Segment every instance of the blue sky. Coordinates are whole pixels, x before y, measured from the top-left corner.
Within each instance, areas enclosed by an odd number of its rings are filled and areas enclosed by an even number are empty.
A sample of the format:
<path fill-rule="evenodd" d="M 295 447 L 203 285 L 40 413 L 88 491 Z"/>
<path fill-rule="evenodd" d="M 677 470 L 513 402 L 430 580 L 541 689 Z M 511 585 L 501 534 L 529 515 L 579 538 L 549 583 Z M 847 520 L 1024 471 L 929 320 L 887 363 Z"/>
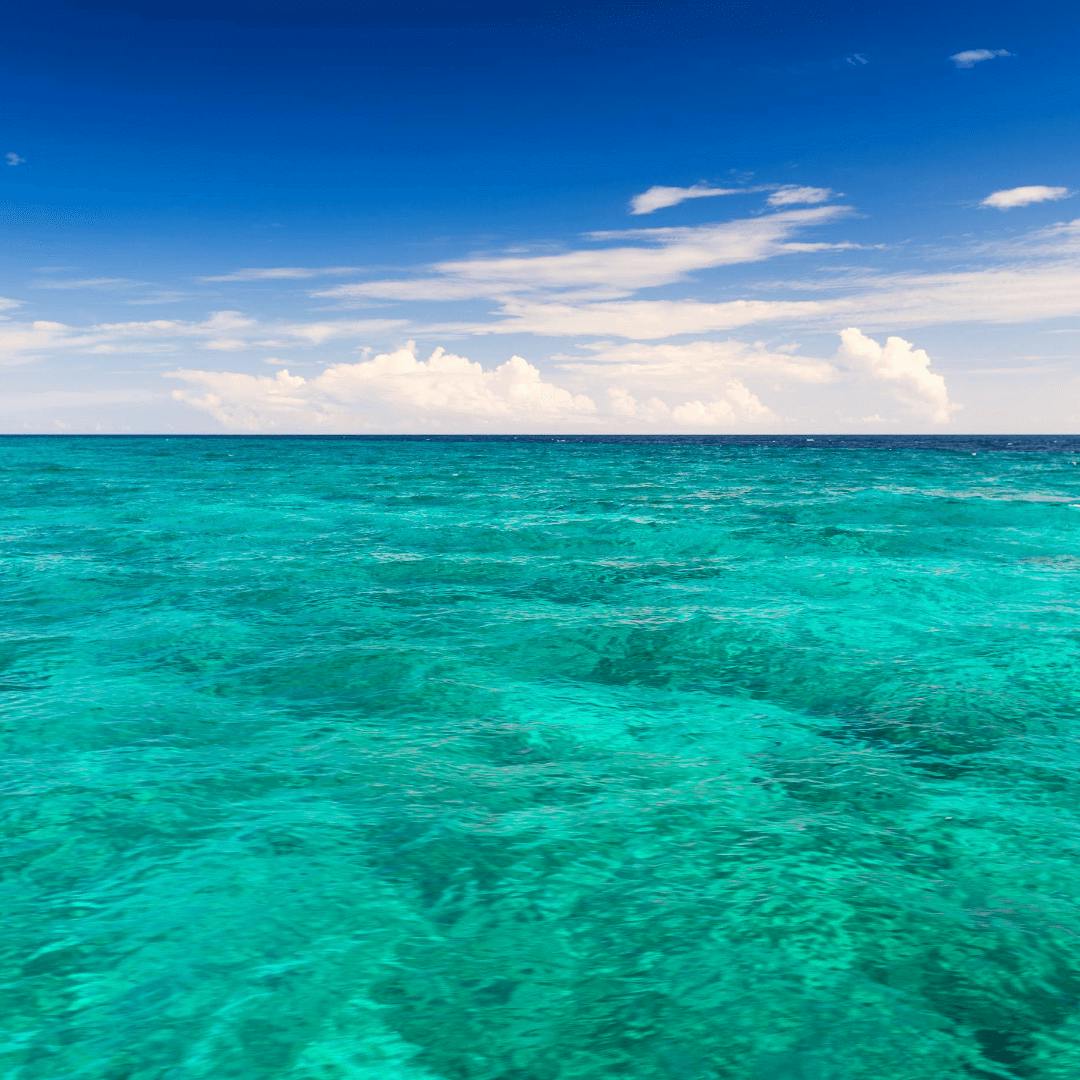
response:
<path fill-rule="evenodd" d="M 1075 4 L 921 4 L 514 3 L 117 3 L 38 3 L 8 17 L 0 115 L 0 367 L 2 431 L 1076 431 L 1080 414 L 1080 24 Z"/>

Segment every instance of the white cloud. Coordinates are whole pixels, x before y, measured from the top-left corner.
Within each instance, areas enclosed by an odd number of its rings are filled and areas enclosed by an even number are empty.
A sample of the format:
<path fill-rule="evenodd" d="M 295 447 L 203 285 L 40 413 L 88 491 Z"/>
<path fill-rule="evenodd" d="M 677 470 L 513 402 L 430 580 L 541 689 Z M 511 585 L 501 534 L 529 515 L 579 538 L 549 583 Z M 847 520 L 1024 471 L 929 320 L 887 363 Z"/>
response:
<path fill-rule="evenodd" d="M 330 267 L 320 268 L 298 267 L 268 267 L 266 268 L 243 268 L 227 273 L 200 277 L 196 280 L 210 283 L 297 280 L 307 279 L 323 276 L 337 276 L 356 272 L 356 267 Z"/>
<path fill-rule="evenodd" d="M 0 320 L 0 364 L 22 363 L 56 353 L 99 355 L 122 353 L 165 353 L 189 350 L 194 346 L 212 351 L 241 351 L 249 349 L 312 348 L 334 341 L 370 338 L 401 330 L 407 324 L 401 319 L 346 319 L 300 322 L 273 320 L 262 322 L 236 311 L 217 311 L 201 322 L 166 319 L 91 324 L 82 327 L 50 321 L 19 322 Z"/>
<path fill-rule="evenodd" d="M 658 210 L 675 206 L 687 200 L 709 197 L 744 194 L 749 189 L 712 187 L 702 182 L 688 187 L 666 186 L 659 185 L 651 187 L 644 192 L 632 197 L 630 204 L 630 214 L 641 215 L 652 213 Z"/>
<path fill-rule="evenodd" d="M 1080 223 L 1079 219 L 1032 231 L 1010 242 L 972 247 L 966 254 L 968 259 L 988 264 L 974 269 L 942 273 L 847 274 L 839 278 L 820 276 L 784 284 L 785 299 L 766 297 L 714 302 L 692 299 L 638 300 L 632 294 L 598 299 L 555 292 L 503 296 L 493 318 L 427 325 L 427 332 L 442 334 L 497 334 L 522 333 L 556 337 L 602 337 L 654 341 L 690 334 L 710 334 L 765 323 L 833 331 L 837 325 L 851 324 L 886 332 L 923 326 L 954 323 L 1008 324 L 1080 316 Z M 803 250 L 812 246 L 784 240 L 782 251 Z M 665 232 L 672 241 L 686 230 L 644 230 Z"/>
<path fill-rule="evenodd" d="M 958 69 L 969 69 L 980 63 L 997 58 L 1008 57 L 1012 55 L 1007 49 L 973 49 L 959 52 L 949 57 Z"/>
<path fill-rule="evenodd" d="M 471 259 L 443 262 L 435 269 L 455 279 L 486 284 L 495 295 L 504 290 L 585 288 L 590 287 L 638 289 L 674 283 L 694 271 L 763 260 L 782 253 L 789 238 L 801 230 L 836 220 L 848 211 L 843 207 L 817 207 L 698 227 L 631 230 L 626 237 L 640 241 L 640 246 L 619 246 L 549 255 Z"/>
<path fill-rule="evenodd" d="M 701 341 L 678 345 L 604 345 L 565 359 L 549 375 L 518 355 L 491 368 L 439 348 L 423 359 L 412 345 L 354 362 L 333 364 L 309 379 L 284 369 L 268 375 L 184 368 L 167 374 L 183 384 L 172 397 L 213 417 L 228 430 L 300 432 L 715 432 L 834 427 L 847 416 L 878 415 L 882 423 L 939 424 L 948 420 L 953 410 L 943 377 L 932 370 L 927 353 L 893 336 L 882 345 L 855 329 L 844 330 L 835 361 L 804 358 L 738 342 Z M 762 397 L 762 388 L 803 410 L 804 418 L 786 416 Z"/>
<path fill-rule="evenodd" d="M 895 387 L 896 391 L 919 417 L 937 423 L 948 423 L 955 408 L 950 404 L 945 378 L 932 370 L 930 358 L 926 352 L 900 337 L 889 336 L 883 346 L 855 328 L 848 328 L 841 332 L 841 346 L 837 356 L 838 363 L 854 371 L 865 374 L 872 379 Z"/>
<path fill-rule="evenodd" d="M 0 311 L 9 310 L 22 306 L 22 301 L 10 298 L 0 297 Z"/>
<path fill-rule="evenodd" d="M 54 290 L 62 290 L 105 289 L 142 284 L 130 279 L 118 277 L 93 277 L 95 278 L 71 279 L 49 279 L 34 281 L 32 285 L 36 288 Z"/>
<path fill-rule="evenodd" d="M 1070 191 L 1067 187 L 1039 185 L 1026 185 L 994 192 L 982 200 L 981 205 L 998 209 L 1011 209 L 1049 201 L 1057 201 L 1069 197 Z"/>
<path fill-rule="evenodd" d="M 846 206 L 816 206 L 716 224 L 679 228 L 650 228 L 592 234 L 595 240 L 625 241 L 614 246 L 582 249 L 558 254 L 490 257 L 444 261 L 433 266 L 434 276 L 408 281 L 376 281 L 344 285 L 315 292 L 316 297 L 344 300 L 357 299 L 420 300 L 425 299 L 504 298 L 516 293 L 574 291 L 599 298 L 679 282 L 695 271 L 766 260 L 779 255 L 806 251 L 808 247 L 791 239 L 806 229 L 835 221 L 850 212 Z"/>
<path fill-rule="evenodd" d="M 25 163 L 26 159 L 16 152 L 10 151 L 5 153 L 4 158 L 6 165 L 10 167 L 15 167 Z"/>
<path fill-rule="evenodd" d="M 0 321 L 0 367 L 29 362 L 42 353 L 50 351 L 65 344 L 73 329 L 61 323 L 42 320 L 29 322 Z"/>
<path fill-rule="evenodd" d="M 316 347 L 331 341 L 362 338 L 398 330 L 406 325 L 403 320 L 391 319 L 360 319 L 356 320 L 329 320 L 306 322 L 290 322 L 268 325 L 267 330 L 270 340 L 259 344 L 271 344 L 275 338 Z"/>
<path fill-rule="evenodd" d="M 699 432 L 725 432 L 735 428 L 775 422 L 780 418 L 739 380 L 729 378 L 715 391 L 716 395 L 708 400 L 692 399 L 672 405 L 656 396 L 641 400 L 624 387 L 614 386 L 607 391 L 609 410 L 616 430 L 639 427 L 662 431 L 685 430 Z"/>
<path fill-rule="evenodd" d="M 749 344 L 734 340 L 699 340 L 690 342 L 656 344 L 643 342 L 609 343 L 586 345 L 584 356 L 558 356 L 560 370 L 594 373 L 601 369 L 608 378 L 633 381 L 639 387 L 647 383 L 653 390 L 678 386 L 683 392 L 706 393 L 719 377 L 731 376 L 764 378 L 789 384 L 818 384 L 833 381 L 838 371 L 830 362 L 769 350 L 761 343 Z"/>
<path fill-rule="evenodd" d="M 593 365 L 588 393 L 555 383 L 519 355 L 491 368 L 438 348 L 423 360 L 411 345 L 354 363 L 332 365 L 310 380 L 281 369 L 272 376 L 185 369 L 167 375 L 188 385 L 173 392 L 176 400 L 208 413 L 227 429 L 252 431 L 413 432 L 721 431 L 776 423 L 779 418 L 742 380 L 719 370 L 695 397 L 684 386 L 673 400 L 671 384 L 654 393 L 634 371 L 615 371 L 601 364 Z"/>
<path fill-rule="evenodd" d="M 820 302 L 819 314 L 830 319 L 843 318 L 876 328 L 893 328 L 965 323 L 1016 324 L 1080 315 L 1080 267 L 1073 263 L 1053 263 L 1044 265 L 1012 266 L 946 274 L 907 274 L 867 280 L 849 296 Z"/>
<path fill-rule="evenodd" d="M 509 301 L 502 305 L 503 318 L 495 321 L 464 324 L 447 324 L 432 329 L 445 332 L 483 334 L 528 333 L 545 336 L 566 337 L 586 336 L 619 338 L 649 341 L 682 335 L 726 331 L 756 323 L 785 320 L 792 321 L 807 320 L 821 311 L 825 305 L 817 301 L 787 301 L 741 300 L 713 303 L 690 300 L 623 301 L 574 304 L 543 302 Z"/>
<path fill-rule="evenodd" d="M 854 53 L 846 57 L 847 64 L 857 67 L 865 66 L 869 64 L 869 60 L 863 53 Z"/>
<path fill-rule="evenodd" d="M 810 186 L 786 185 L 777 189 L 768 196 L 768 203 L 775 207 L 781 207 L 795 205 L 810 205 L 823 203 L 833 198 L 835 194 L 831 189 Z"/>
<path fill-rule="evenodd" d="M 473 299 L 489 297 L 494 289 L 489 282 L 458 280 L 436 277 L 420 277 L 406 280 L 381 280 L 343 285 L 316 291 L 312 296 L 340 300 L 365 300 L 378 299 L 390 301 L 439 301 Z"/>
<path fill-rule="evenodd" d="M 535 367 L 517 355 L 492 369 L 438 348 L 426 360 L 418 358 L 412 345 L 359 362 L 333 365 L 311 380 L 280 370 L 273 377 L 184 369 L 169 374 L 197 388 L 174 391 L 176 399 L 207 412 L 228 428 L 247 430 L 404 431 L 559 430 L 587 424 L 597 409 L 592 399 L 546 381 Z"/>

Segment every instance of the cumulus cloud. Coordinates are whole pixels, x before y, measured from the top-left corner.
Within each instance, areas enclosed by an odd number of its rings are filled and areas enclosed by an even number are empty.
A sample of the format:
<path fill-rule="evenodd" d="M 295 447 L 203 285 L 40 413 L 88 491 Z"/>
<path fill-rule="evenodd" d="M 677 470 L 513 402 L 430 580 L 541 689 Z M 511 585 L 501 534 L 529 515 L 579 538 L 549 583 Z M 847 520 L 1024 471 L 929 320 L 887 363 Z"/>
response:
<path fill-rule="evenodd" d="M 10 151 L 5 153 L 4 158 L 6 165 L 10 167 L 15 167 L 25 163 L 26 159 L 16 152 Z"/>
<path fill-rule="evenodd" d="M 427 359 L 420 359 L 412 345 L 359 362 L 334 364 L 310 380 L 282 370 L 271 376 L 184 369 L 169 374 L 193 388 L 174 391 L 175 398 L 210 414 L 227 428 L 246 430 L 407 431 L 552 430 L 587 421 L 597 410 L 592 399 L 545 380 L 538 369 L 517 355 L 490 370 L 464 357 L 437 348 Z"/>
<path fill-rule="evenodd" d="M 674 391 L 670 382 L 651 391 L 649 377 L 627 365 L 597 363 L 587 367 L 586 389 L 553 381 L 519 355 L 491 368 L 439 348 L 423 360 L 412 345 L 353 363 L 335 363 L 310 380 L 281 369 L 271 376 L 232 372 L 181 369 L 168 374 L 187 385 L 173 392 L 175 399 L 211 415 L 227 429 L 254 431 L 401 432 L 720 431 L 775 424 L 779 418 L 744 381 L 719 365 L 709 377 Z"/>
<path fill-rule="evenodd" d="M 630 204 L 630 214 L 635 215 L 643 215 L 674 206 L 688 200 L 709 197 L 743 194 L 748 189 L 712 187 L 702 182 L 688 187 L 666 186 L 659 185 L 651 187 L 644 192 L 632 197 Z"/>
<path fill-rule="evenodd" d="M 844 330 L 841 348 L 833 360 L 799 357 L 789 348 L 782 352 L 735 341 L 698 341 L 681 344 L 609 344 L 583 348 L 579 355 L 560 358 L 548 373 L 518 355 L 491 367 L 439 348 L 423 358 L 413 344 L 353 362 L 335 363 L 310 378 L 282 369 L 270 374 L 183 368 L 167 374 L 184 385 L 173 391 L 174 399 L 211 416 L 227 430 L 281 432 L 721 432 L 833 427 L 846 416 L 876 413 L 889 423 L 897 409 L 908 423 L 944 423 L 953 410 L 942 376 L 932 371 L 927 353 L 894 336 L 882 345 L 855 329 Z M 802 410 L 802 418 L 785 414 L 789 403 Z"/>
<path fill-rule="evenodd" d="M 980 63 L 999 58 L 1012 56 L 1008 50 L 1002 49 L 972 49 L 959 52 L 950 56 L 950 59 L 958 69 L 969 69 Z"/>
<path fill-rule="evenodd" d="M 0 297 L 0 311 L 9 310 L 22 306 L 22 301 L 10 298 Z"/>
<path fill-rule="evenodd" d="M 954 408 L 950 402 L 945 379 L 939 374 L 931 370 L 931 360 L 927 353 L 900 337 L 889 336 L 883 346 L 854 327 L 841 331 L 841 346 L 837 356 L 838 362 L 849 369 L 892 387 L 918 417 L 940 424 L 949 422 Z"/>
<path fill-rule="evenodd" d="M 642 401 L 624 387 L 616 386 L 609 388 L 607 396 L 611 415 L 617 429 L 625 430 L 639 426 L 662 431 L 685 430 L 704 433 L 729 431 L 733 428 L 774 422 L 779 418 L 739 379 L 727 379 L 717 390 L 715 396 L 707 400 L 692 399 L 673 405 L 654 395 Z"/>
<path fill-rule="evenodd" d="M 833 198 L 835 193 L 831 189 L 818 187 L 794 185 L 785 185 L 772 192 L 768 197 L 767 201 L 771 206 L 780 207 L 795 205 L 812 205 L 826 202 Z"/>
<path fill-rule="evenodd" d="M 1028 185 L 996 191 L 983 199 L 981 205 L 1002 210 L 1016 208 L 1049 201 L 1056 201 L 1067 198 L 1071 193 L 1067 187 L 1039 185 Z"/>

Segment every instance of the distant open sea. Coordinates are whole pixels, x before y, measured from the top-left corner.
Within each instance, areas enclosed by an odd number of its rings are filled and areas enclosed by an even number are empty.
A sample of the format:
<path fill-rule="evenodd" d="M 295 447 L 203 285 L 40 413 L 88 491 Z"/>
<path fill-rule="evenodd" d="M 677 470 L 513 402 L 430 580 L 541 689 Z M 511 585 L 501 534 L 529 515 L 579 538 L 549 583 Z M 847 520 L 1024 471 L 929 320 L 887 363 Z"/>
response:
<path fill-rule="evenodd" d="M 1080 1078 L 1080 437 L 0 438 L 0 1076 L 9 1080 L 1070 1080 Z"/>

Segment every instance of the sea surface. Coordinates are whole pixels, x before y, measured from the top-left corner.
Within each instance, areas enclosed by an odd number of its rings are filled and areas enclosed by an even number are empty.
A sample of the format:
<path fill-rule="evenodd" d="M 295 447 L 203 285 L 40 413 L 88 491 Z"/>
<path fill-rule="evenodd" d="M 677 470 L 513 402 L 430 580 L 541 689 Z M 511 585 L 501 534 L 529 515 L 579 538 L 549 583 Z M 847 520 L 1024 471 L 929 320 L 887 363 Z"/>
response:
<path fill-rule="evenodd" d="M 1080 438 L 301 439 L 297 438 L 0 438 L 0 1076 L 17 1080 L 1068 1080 L 1080 1076 Z"/>

